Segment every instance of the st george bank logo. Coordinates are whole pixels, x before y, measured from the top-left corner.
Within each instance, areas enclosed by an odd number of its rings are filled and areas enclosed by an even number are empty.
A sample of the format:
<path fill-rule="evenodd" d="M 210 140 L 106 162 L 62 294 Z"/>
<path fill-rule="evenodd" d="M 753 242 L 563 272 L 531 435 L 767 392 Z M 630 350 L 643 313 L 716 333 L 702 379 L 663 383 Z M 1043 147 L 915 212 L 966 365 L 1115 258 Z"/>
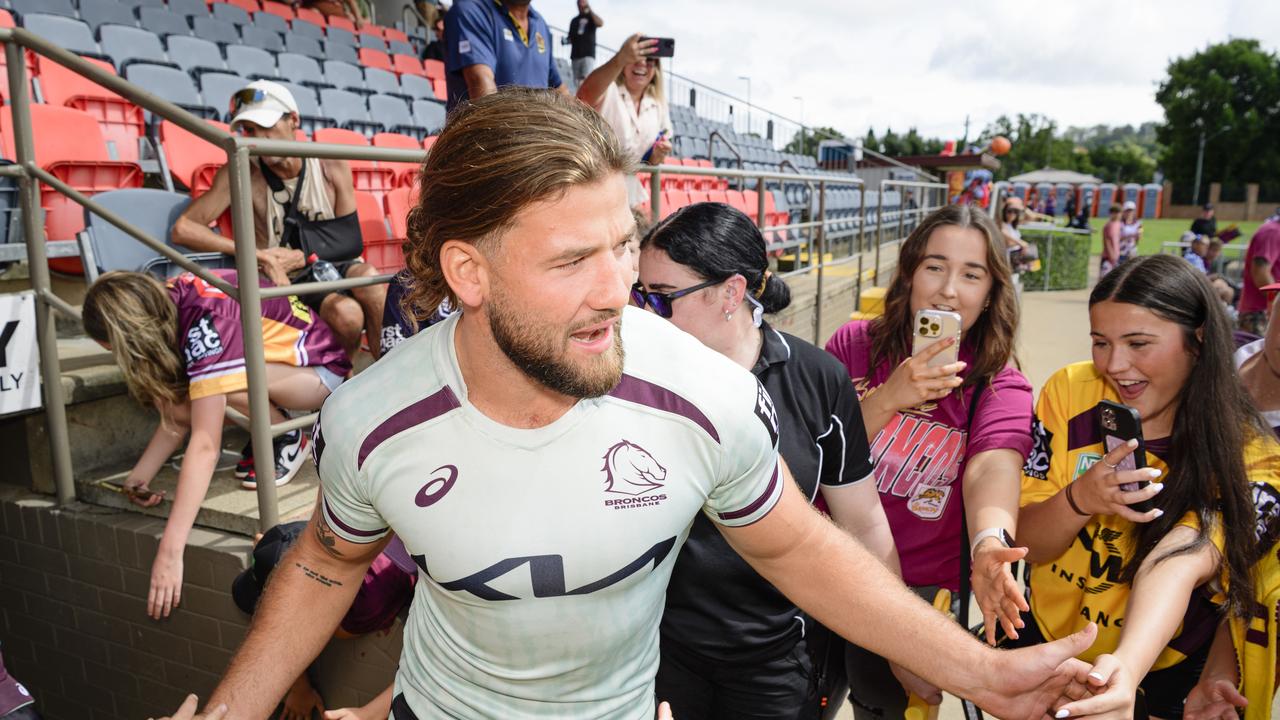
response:
<path fill-rule="evenodd" d="M 627 509 L 656 506 L 668 498 L 665 494 L 654 492 L 662 489 L 667 473 L 666 469 L 654 459 L 650 453 L 636 444 L 623 440 L 610 447 L 603 457 L 604 465 L 602 469 L 606 474 L 605 492 L 621 496 L 605 499 L 605 506 L 617 509 Z"/>

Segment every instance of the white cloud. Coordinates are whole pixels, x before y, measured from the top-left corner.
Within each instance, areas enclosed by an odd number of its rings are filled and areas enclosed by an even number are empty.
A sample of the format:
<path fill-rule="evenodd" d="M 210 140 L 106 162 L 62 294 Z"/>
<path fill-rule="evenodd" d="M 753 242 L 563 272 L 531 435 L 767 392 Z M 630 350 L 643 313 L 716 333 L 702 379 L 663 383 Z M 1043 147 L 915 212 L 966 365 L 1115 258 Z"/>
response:
<path fill-rule="evenodd" d="M 868 126 L 904 131 L 913 126 L 926 136 L 959 137 L 969 116 L 972 136 L 1001 114 L 1042 113 L 1063 125 L 1134 124 L 1163 118 L 1153 95 L 1169 61 L 1230 37 L 1254 37 L 1273 51 L 1280 49 L 1280 3 L 1273 0 L 1229 0 L 1224 2 L 1135 0 L 1119 4 L 1097 0 L 1048 4 L 1009 0 L 964 3 L 951 0 L 917 0 L 907 3 L 812 0 L 593 0 L 593 8 L 606 20 L 599 42 L 616 47 L 633 30 L 678 39 L 673 71 L 738 97 L 747 96 L 743 75 L 751 76 L 753 104 L 799 120 L 802 96 L 806 124 L 834 126 L 850 135 L 864 135 Z M 535 7 L 561 28 L 576 12 L 576 0 L 535 0 Z"/>

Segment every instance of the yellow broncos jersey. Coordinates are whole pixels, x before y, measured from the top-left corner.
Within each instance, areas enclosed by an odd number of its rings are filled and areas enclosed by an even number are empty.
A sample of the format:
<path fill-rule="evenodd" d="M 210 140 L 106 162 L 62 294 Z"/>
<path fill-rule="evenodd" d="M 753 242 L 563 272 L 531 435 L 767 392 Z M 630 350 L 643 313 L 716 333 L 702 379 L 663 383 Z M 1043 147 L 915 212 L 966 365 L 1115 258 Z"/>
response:
<path fill-rule="evenodd" d="M 1229 623 L 1230 635 L 1235 652 L 1241 680 L 1239 690 L 1250 701 L 1244 714 L 1245 720 L 1266 720 L 1270 718 L 1275 686 L 1277 658 L 1277 611 L 1280 607 L 1280 546 L 1273 546 L 1255 568 L 1255 593 L 1257 601 L 1250 618 L 1230 618 Z M 1277 505 L 1273 496 L 1271 501 L 1272 513 Z M 1264 508 L 1259 506 L 1260 517 Z"/>
<path fill-rule="evenodd" d="M 1095 621 L 1098 626 L 1098 639 L 1080 658 L 1088 662 L 1117 648 L 1123 627 L 1130 586 L 1120 581 L 1121 571 L 1134 555 L 1135 524 L 1118 516 L 1098 515 L 1091 518 L 1063 554 L 1053 561 L 1032 566 L 1030 583 L 1031 609 L 1040 631 L 1050 640 L 1064 637 Z M 1033 431 L 1034 446 L 1025 466 L 1021 500 L 1023 506 L 1050 499 L 1100 460 L 1104 452 L 1095 409 L 1102 399 L 1120 402 L 1116 393 L 1089 361 L 1065 366 L 1049 379 L 1040 394 Z M 1200 588 L 1193 594 L 1179 630 L 1151 667 L 1155 671 L 1174 665 L 1212 638 L 1220 616 L 1207 588 Z M 1256 439 L 1246 447 L 1246 466 L 1257 497 L 1260 492 L 1280 499 L 1280 447 L 1269 437 Z M 1167 472 L 1168 439 L 1158 439 L 1146 442 L 1146 465 Z M 1194 528 L 1200 527 L 1195 515 L 1189 512 L 1179 523 Z M 1210 539 L 1220 551 L 1224 545 L 1221 532 L 1213 532 Z"/>

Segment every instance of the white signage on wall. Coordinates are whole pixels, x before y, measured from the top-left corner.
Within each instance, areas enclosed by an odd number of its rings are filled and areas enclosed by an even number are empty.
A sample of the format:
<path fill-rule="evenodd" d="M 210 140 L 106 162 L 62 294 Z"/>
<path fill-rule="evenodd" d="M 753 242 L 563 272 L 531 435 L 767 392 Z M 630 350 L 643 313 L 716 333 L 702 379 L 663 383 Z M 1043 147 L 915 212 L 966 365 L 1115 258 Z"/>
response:
<path fill-rule="evenodd" d="M 30 292 L 0 295 L 0 415 L 41 407 L 41 388 L 39 370 L 39 351 L 36 334 L 34 294 Z"/>

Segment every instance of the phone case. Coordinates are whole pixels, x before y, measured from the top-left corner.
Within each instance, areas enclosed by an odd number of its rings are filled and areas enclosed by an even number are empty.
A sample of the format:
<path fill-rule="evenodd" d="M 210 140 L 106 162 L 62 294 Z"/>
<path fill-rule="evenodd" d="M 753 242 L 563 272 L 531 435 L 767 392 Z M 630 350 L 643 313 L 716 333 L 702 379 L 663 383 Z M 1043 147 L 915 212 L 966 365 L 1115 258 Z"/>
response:
<path fill-rule="evenodd" d="M 916 313 L 913 328 L 913 339 L 912 356 L 917 354 L 945 338 L 952 337 L 957 342 L 930 360 L 927 366 L 936 367 L 957 362 L 962 325 L 961 315 L 953 312 L 922 309 Z"/>
<path fill-rule="evenodd" d="M 1140 417 L 1136 410 L 1128 406 L 1110 401 L 1104 400 L 1098 403 L 1098 419 L 1100 433 L 1103 439 L 1104 452 L 1109 452 L 1125 444 L 1131 439 L 1137 439 L 1138 447 L 1117 465 L 1117 470 L 1128 471 L 1146 467 L 1145 456 L 1145 447 L 1142 435 Z M 1155 506 L 1153 498 L 1131 505 L 1138 512 L 1147 512 Z M 1121 486 L 1122 491 L 1131 492 L 1148 486 L 1148 481 L 1141 481 L 1134 483 L 1127 483 Z"/>

